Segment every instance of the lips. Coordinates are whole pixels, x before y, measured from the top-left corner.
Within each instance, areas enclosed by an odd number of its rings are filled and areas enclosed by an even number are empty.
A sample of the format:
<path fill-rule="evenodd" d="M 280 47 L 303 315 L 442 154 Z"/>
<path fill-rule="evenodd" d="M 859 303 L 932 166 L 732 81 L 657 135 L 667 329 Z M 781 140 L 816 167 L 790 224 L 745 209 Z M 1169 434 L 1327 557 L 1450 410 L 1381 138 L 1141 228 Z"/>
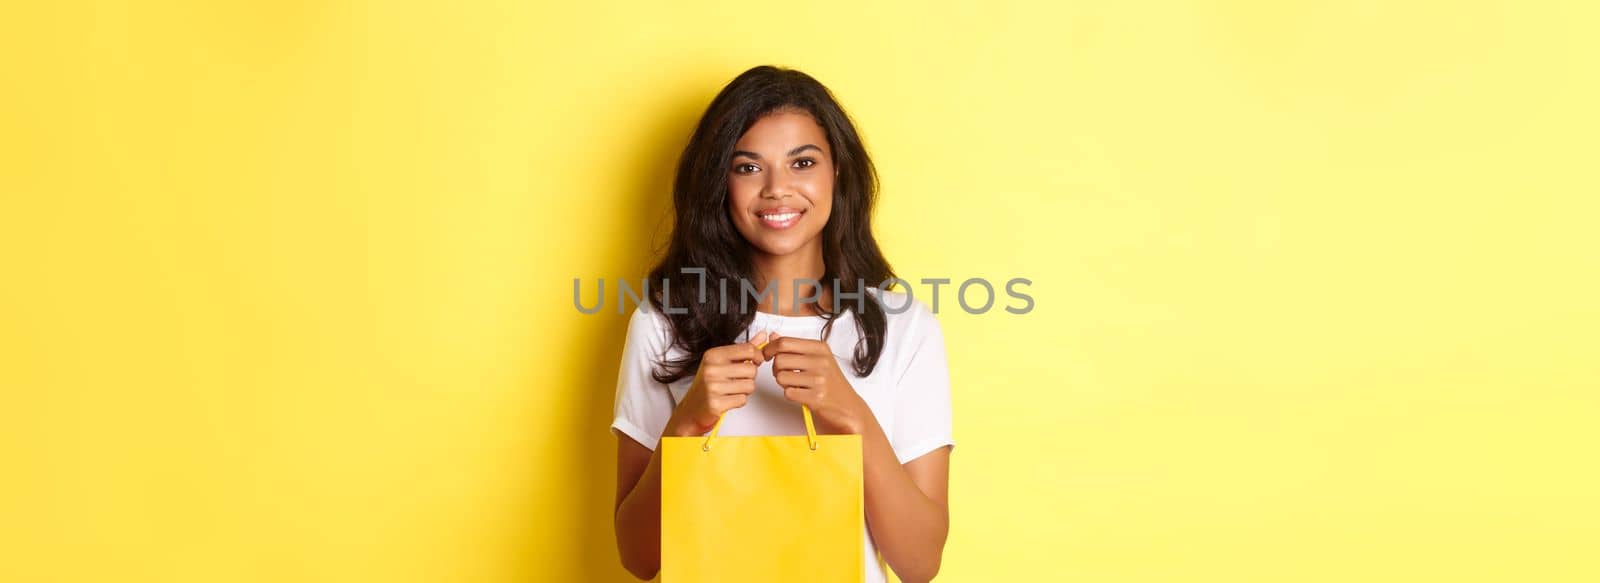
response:
<path fill-rule="evenodd" d="M 797 223 L 806 211 L 802 209 L 787 207 L 758 210 L 756 214 L 760 223 L 769 228 L 777 230 L 787 229 Z"/>

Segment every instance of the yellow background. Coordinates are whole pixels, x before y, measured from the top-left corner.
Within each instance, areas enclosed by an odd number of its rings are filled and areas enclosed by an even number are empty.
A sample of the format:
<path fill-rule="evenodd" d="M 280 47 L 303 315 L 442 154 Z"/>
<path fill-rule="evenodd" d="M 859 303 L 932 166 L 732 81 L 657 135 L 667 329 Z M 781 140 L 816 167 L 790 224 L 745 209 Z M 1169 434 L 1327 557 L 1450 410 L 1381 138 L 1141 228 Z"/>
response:
<path fill-rule="evenodd" d="M 0 581 L 626 581 L 612 544 L 613 440 L 607 429 L 625 315 L 581 316 L 571 305 L 572 278 L 638 277 L 659 234 L 673 162 L 697 116 L 722 84 L 755 63 L 796 65 L 828 84 L 856 118 L 884 176 L 878 228 L 893 265 L 906 277 L 1031 277 L 1035 311 L 966 316 L 942 295 L 956 410 L 951 532 L 942 581 L 1592 581 L 1600 579 L 1600 482 L 1594 456 L 1600 437 L 1600 268 L 1596 10 L 1591 2 L 1361 2 L 1117 2 L 929 7 L 919 3 L 679 3 L 39 2 L 7 5 L 0 27 Z"/>

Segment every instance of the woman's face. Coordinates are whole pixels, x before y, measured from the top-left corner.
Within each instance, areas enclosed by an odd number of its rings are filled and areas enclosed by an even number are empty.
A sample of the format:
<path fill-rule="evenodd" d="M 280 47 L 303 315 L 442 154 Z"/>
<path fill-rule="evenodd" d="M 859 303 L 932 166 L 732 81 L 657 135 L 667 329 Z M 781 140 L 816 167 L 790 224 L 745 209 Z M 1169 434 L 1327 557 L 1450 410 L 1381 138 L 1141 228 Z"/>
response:
<path fill-rule="evenodd" d="M 788 255 L 815 245 L 820 253 L 820 235 L 831 211 L 835 173 L 828 141 L 824 131 L 809 114 L 783 111 L 762 117 L 737 141 L 728 172 L 730 210 L 734 226 L 759 252 L 776 256 Z"/>

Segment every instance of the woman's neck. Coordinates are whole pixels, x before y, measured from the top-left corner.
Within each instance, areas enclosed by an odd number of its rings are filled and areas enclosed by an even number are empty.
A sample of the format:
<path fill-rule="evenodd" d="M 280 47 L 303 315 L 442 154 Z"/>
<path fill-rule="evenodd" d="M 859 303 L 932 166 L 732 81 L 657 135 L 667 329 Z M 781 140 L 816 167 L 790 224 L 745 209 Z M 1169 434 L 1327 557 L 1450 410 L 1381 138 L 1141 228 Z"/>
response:
<path fill-rule="evenodd" d="M 769 255 L 757 252 L 752 260 L 757 279 L 754 283 L 759 293 L 772 286 L 771 293 L 763 298 L 757 307 L 758 311 L 782 315 L 803 316 L 815 315 L 829 311 L 822 308 L 830 295 L 828 284 L 812 285 L 823 277 L 825 268 L 820 249 L 814 246 L 808 246 L 790 254 L 781 256 Z M 805 304 L 801 304 L 800 298 L 807 298 Z M 797 291 L 796 280 L 800 280 Z"/>

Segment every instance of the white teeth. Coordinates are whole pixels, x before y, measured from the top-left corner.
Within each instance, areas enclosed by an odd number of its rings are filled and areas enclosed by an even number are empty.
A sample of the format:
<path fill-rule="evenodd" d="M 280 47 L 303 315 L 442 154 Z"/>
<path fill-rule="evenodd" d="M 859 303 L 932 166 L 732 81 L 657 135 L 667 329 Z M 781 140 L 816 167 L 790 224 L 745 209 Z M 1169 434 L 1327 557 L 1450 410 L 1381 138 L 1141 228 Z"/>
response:
<path fill-rule="evenodd" d="M 767 215 L 763 215 L 763 219 L 775 222 L 785 222 L 799 215 L 799 213 L 792 212 L 790 213 L 775 214 Z"/>

